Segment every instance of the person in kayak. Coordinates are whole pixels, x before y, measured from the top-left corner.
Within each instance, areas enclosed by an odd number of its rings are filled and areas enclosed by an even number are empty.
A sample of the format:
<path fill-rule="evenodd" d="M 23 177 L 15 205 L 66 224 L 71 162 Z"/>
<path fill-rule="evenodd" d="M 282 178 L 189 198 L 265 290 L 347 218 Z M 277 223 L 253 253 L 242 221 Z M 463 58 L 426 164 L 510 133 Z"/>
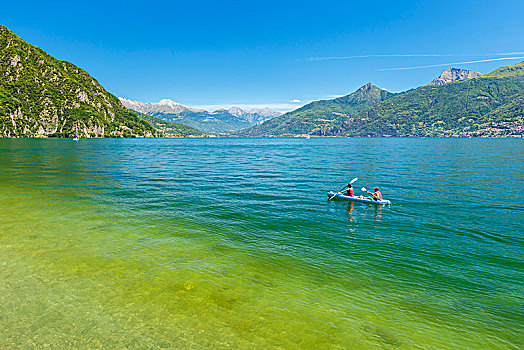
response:
<path fill-rule="evenodd" d="M 383 199 L 382 196 L 381 192 L 380 192 L 378 187 L 375 187 L 374 189 L 374 193 L 372 193 L 372 199 L 375 200 L 381 200 Z"/>
<path fill-rule="evenodd" d="M 354 191 L 351 184 L 348 184 L 345 190 L 346 191 L 342 193 L 347 196 L 352 196 L 354 195 Z"/>

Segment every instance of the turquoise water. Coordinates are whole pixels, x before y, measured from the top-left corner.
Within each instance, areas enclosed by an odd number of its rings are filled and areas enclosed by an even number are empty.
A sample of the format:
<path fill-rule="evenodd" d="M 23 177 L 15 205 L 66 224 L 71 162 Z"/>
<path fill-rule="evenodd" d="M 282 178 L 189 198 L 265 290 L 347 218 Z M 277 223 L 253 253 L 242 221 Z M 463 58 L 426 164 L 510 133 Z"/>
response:
<path fill-rule="evenodd" d="M 524 347 L 524 336 L 524 141 L 516 139 L 352 139 L 342 138 L 280 139 L 222 139 L 26 140 L 0 140 L 0 348 L 256 348 L 453 349 L 464 348 L 515 349 Z M 327 201 L 326 190 L 340 190 L 352 177 L 358 177 L 355 188 L 379 186 L 392 206 L 376 207 L 365 204 Z"/>

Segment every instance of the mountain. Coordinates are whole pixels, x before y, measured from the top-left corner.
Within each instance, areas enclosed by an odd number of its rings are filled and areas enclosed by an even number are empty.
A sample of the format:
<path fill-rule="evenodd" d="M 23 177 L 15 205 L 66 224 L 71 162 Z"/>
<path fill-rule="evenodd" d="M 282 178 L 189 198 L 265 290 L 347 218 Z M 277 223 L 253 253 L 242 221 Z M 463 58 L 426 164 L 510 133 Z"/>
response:
<path fill-rule="evenodd" d="M 249 111 L 246 111 L 238 107 L 233 107 L 229 109 L 228 108 L 228 112 L 234 115 L 244 119 L 256 125 L 260 124 L 267 120 L 277 117 L 283 114 L 283 113 L 272 110 L 268 108 L 258 109 L 253 109 Z"/>
<path fill-rule="evenodd" d="M 436 78 L 431 82 L 427 85 L 443 85 L 452 81 L 475 78 L 481 76 L 480 73 L 468 70 L 453 68 L 448 68 L 442 72 L 440 76 Z"/>
<path fill-rule="evenodd" d="M 151 125 L 132 113 L 120 103 L 116 97 L 105 90 L 96 80 L 83 70 L 69 62 L 56 59 L 37 47 L 29 44 L 0 24 L 0 137 L 73 137 L 77 135 L 81 137 L 120 137 L 153 136 L 157 133 Z"/>
<path fill-rule="evenodd" d="M 502 68 L 483 76 L 471 71 L 451 69 L 447 70 L 439 77 L 444 84 L 427 85 L 401 93 L 395 94 L 380 89 L 369 83 L 350 95 L 332 100 L 317 101 L 256 126 L 234 133 L 243 136 L 298 136 L 307 134 L 325 136 L 434 136 L 438 137 L 449 136 L 459 137 L 488 136 L 524 136 L 524 62 L 518 64 Z M 455 80 L 446 82 L 449 78 Z"/>
<path fill-rule="evenodd" d="M 521 62 L 521 63 L 513 65 L 500 68 L 486 75 L 485 77 L 497 78 L 516 77 L 520 77 L 524 76 L 524 62 Z"/>
<path fill-rule="evenodd" d="M 147 103 L 130 100 L 120 97 L 120 101 L 127 107 L 132 110 L 172 122 L 184 124 L 203 131 L 207 133 L 221 133 L 234 131 L 250 127 L 277 116 L 282 114 L 267 108 L 247 111 L 237 107 L 233 107 L 229 109 L 221 109 L 211 112 L 204 110 L 190 108 L 170 100 L 162 100 L 157 103 Z"/>
<path fill-rule="evenodd" d="M 128 108 L 141 113 L 146 114 L 152 115 L 157 114 L 178 114 L 184 112 L 203 112 L 203 110 L 193 109 L 168 99 L 164 99 L 156 103 L 146 103 L 138 101 L 130 100 L 126 99 L 122 97 L 118 97 L 121 103 Z"/>
<path fill-rule="evenodd" d="M 307 134 L 314 135 L 328 135 L 342 126 L 347 119 L 358 112 L 366 109 L 378 102 L 391 98 L 394 94 L 368 83 L 351 94 L 331 100 L 322 100 L 312 102 L 296 110 L 289 112 L 248 129 L 235 133 L 236 135 L 253 136 L 284 136 L 303 135 Z"/>
<path fill-rule="evenodd" d="M 132 114 L 133 114 L 144 120 L 154 127 L 156 131 L 157 136 L 168 137 L 177 137 L 200 136 L 206 136 L 203 132 L 186 125 L 170 122 L 163 119 L 130 110 Z"/>
<path fill-rule="evenodd" d="M 515 65 L 501 68 L 491 73 L 471 79 L 459 80 L 442 85 L 428 85 L 405 93 L 399 94 L 358 113 L 344 122 L 341 128 L 334 130 L 332 134 L 347 136 L 451 136 L 459 137 L 484 136 L 524 136 L 524 62 Z"/>

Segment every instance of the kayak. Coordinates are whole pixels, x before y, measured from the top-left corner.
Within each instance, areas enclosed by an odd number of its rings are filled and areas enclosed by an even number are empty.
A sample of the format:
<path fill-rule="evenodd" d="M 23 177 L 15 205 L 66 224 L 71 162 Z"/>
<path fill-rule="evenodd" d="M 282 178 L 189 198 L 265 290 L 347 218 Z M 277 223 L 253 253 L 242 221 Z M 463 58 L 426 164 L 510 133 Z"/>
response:
<path fill-rule="evenodd" d="M 381 205 L 391 204 L 392 203 L 388 200 L 374 200 L 364 197 L 354 196 L 350 196 L 339 193 L 334 192 L 329 190 L 327 194 L 329 198 L 330 198 L 334 196 L 333 200 L 343 200 L 359 202 L 372 204 Z"/>

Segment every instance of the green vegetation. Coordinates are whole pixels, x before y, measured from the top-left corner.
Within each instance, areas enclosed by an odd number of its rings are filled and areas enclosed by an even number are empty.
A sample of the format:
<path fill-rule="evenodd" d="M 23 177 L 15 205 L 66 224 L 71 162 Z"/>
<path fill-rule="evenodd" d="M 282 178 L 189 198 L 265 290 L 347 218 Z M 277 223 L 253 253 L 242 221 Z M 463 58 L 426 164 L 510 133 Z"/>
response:
<path fill-rule="evenodd" d="M 372 84 L 368 83 L 353 93 L 333 100 L 327 100 L 315 101 L 296 110 L 289 112 L 246 130 L 243 130 L 235 134 L 246 136 L 275 136 L 312 135 L 331 135 L 342 127 L 344 122 L 360 111 L 368 108 L 378 102 L 386 100 L 395 94 L 378 88 Z"/>
<path fill-rule="evenodd" d="M 125 108 L 115 96 L 109 93 L 93 78 L 86 72 L 69 62 L 55 59 L 39 48 L 29 44 L 14 34 L 5 27 L 0 25 L 0 137 L 76 137 L 137 137 L 156 136 L 156 131 L 149 123 L 138 117 Z"/>
<path fill-rule="evenodd" d="M 397 95 L 386 101 L 377 104 L 368 109 L 357 114 L 353 120 L 347 120 L 342 127 L 335 133 L 347 136 L 514 136 L 523 135 L 524 69 L 524 62 L 517 65 L 503 68 L 485 76 L 452 82 L 441 86 L 424 86 L 412 91 Z"/>
<path fill-rule="evenodd" d="M 485 77 L 496 77 L 500 78 L 511 77 L 524 76 L 524 62 L 521 62 L 521 63 L 509 66 L 503 67 L 492 72 L 484 76 Z"/>
<path fill-rule="evenodd" d="M 501 68 L 489 74 L 475 78 L 455 81 L 439 86 L 428 85 L 399 94 L 392 94 L 369 84 L 352 94 L 333 100 L 313 102 L 301 108 L 239 133 L 246 136 L 293 136 L 305 134 L 327 136 L 420 136 L 426 137 L 459 136 L 463 137 L 482 136 L 524 136 L 524 63 Z"/>
<path fill-rule="evenodd" d="M 135 115 L 144 120 L 154 127 L 157 132 L 158 136 L 173 137 L 200 136 L 205 136 L 204 133 L 196 129 L 186 125 L 175 123 L 170 122 L 160 118 L 156 117 L 133 111 L 130 112 Z"/>
<path fill-rule="evenodd" d="M 203 131 L 207 133 L 224 133 L 236 130 L 247 128 L 253 125 L 253 123 L 233 115 L 226 110 L 219 110 L 214 112 L 204 111 L 195 112 L 191 111 L 184 111 L 179 114 L 165 113 L 155 113 L 154 115 L 159 118 L 176 123 L 181 123 Z"/>

